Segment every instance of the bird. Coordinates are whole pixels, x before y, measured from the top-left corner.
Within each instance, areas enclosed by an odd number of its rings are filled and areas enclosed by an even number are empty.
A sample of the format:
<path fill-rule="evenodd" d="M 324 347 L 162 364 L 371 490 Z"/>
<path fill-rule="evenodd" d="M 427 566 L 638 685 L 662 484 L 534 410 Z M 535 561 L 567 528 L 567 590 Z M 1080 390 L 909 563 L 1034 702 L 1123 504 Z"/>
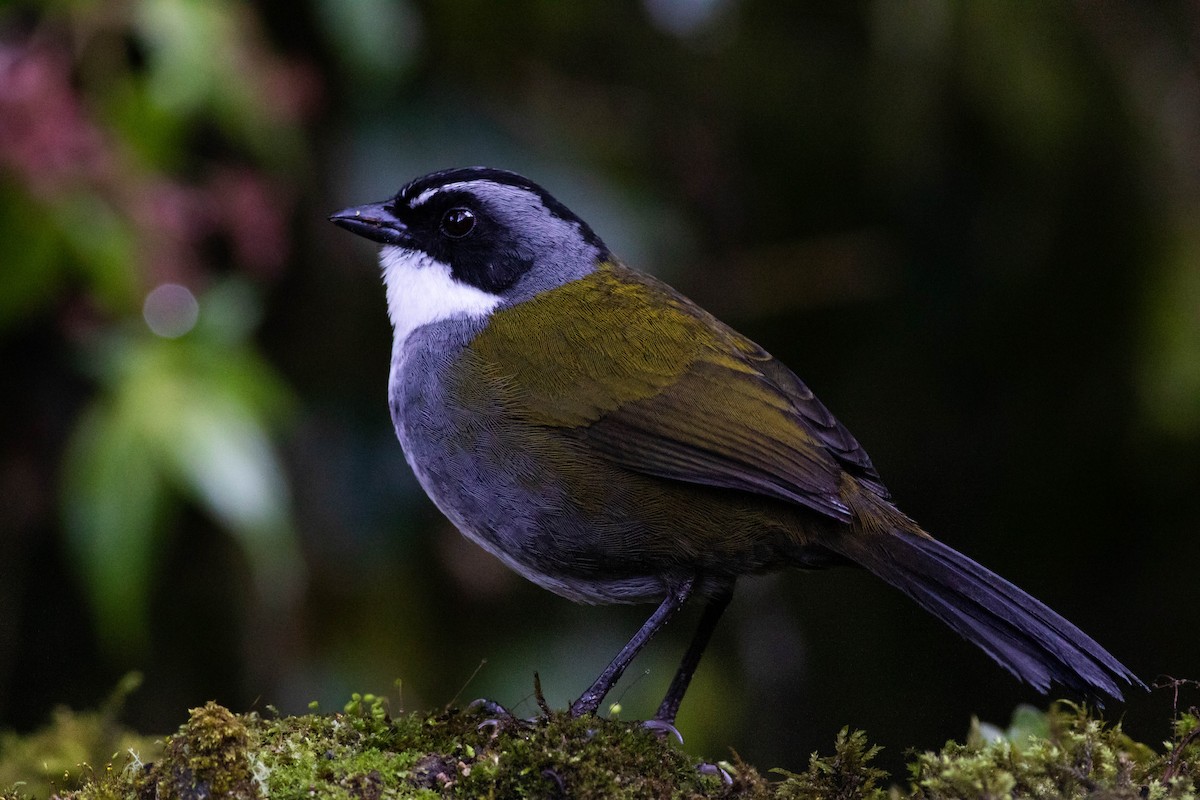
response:
<path fill-rule="evenodd" d="M 672 727 L 683 697 L 739 578 L 791 568 L 862 567 L 909 597 L 1016 677 L 1045 695 L 1055 683 L 1087 699 L 1122 701 L 1125 687 L 1146 687 L 1131 671 L 1077 627 L 1023 590 L 933 537 L 899 509 L 863 447 L 794 373 L 759 346 L 662 281 L 622 263 L 588 224 L 539 185 L 514 172 L 484 167 L 440 170 L 408 182 L 389 200 L 343 209 L 328 220 L 379 245 L 379 260 L 393 335 L 388 391 L 391 418 L 408 463 L 427 495 L 458 530 L 520 575 L 562 597 L 586 604 L 657 603 L 655 611 L 569 709 L 571 716 L 592 715 L 638 653 L 691 598 L 704 602 L 697 629 L 651 723 Z"/>

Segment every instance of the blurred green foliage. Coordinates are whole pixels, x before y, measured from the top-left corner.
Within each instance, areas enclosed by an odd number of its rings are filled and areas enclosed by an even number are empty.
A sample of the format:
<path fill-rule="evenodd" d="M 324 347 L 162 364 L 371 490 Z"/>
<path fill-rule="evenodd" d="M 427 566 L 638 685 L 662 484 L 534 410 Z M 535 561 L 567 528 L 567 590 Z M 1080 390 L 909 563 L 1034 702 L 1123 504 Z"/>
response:
<path fill-rule="evenodd" d="M 87 711 L 75 711 L 61 706 L 54 709 L 49 722 L 30 735 L 20 736 L 9 730 L 0 730 L 0 791 L 6 798 L 19 796 L 45 798 L 63 792 L 77 789 L 90 781 L 109 776 L 96 774 L 95 770 L 112 770 L 112 762 L 143 764 L 157 759 L 162 750 L 162 738 L 142 735 L 121 725 L 118 717 L 129 695 L 137 689 L 141 681 L 139 673 L 125 675 L 100 708 Z"/>
<path fill-rule="evenodd" d="M 152 581 L 161 549 L 158 539 L 181 499 L 189 498 L 238 539 L 253 565 L 265 600 L 292 606 L 303 572 L 294 537 L 288 486 L 274 443 L 291 393 L 249 340 L 257 313 L 255 291 L 245 280 L 220 277 L 225 270 L 277 269 L 289 250 L 281 232 L 288 206 L 269 196 L 270 174 L 303 165 L 297 89 L 286 90 L 287 67 L 265 49 L 251 9 L 235 3 L 158 0 L 114 8 L 102 3 L 70 3 L 50 8 L 6 37 L 3 103 L 7 120 L 0 141 L 5 169 L 0 205 L 7 249 L 0 293 L 7 301 L 2 327 L 10 328 L 66 297 L 78 304 L 72 335 L 83 375 L 96 381 L 96 393 L 78 413 L 63 460 L 62 514 L 65 543 L 84 582 L 102 644 L 111 653 L 135 652 L 149 645 L 147 626 Z M 194 311 L 152 306 L 156 284 L 174 288 L 199 307 Z M 225 241 L 231 260 L 203 252 L 213 239 Z M 203 154 L 202 138 L 220 144 L 220 155 Z M 165 313 L 167 333 L 151 317 Z"/>
<path fill-rule="evenodd" d="M 181 339 L 113 333 L 89 358 L 103 389 L 78 422 L 64 461 L 63 507 L 68 545 L 83 573 L 105 645 L 118 653 L 148 644 L 147 618 L 152 574 L 162 548 L 157 541 L 170 506 L 184 498 L 191 500 L 236 538 L 250 560 L 265 601 L 291 606 L 295 601 L 302 569 L 294 538 L 288 484 L 272 439 L 291 397 L 268 364 L 245 342 L 247 331 L 239 331 L 248 300 L 238 286 L 218 285 L 199 299 L 204 321 Z"/>
<path fill-rule="evenodd" d="M 210 697 L 238 709 L 262 699 L 293 711 L 403 676 L 411 707 L 440 705 L 461 692 L 521 703 L 539 669 L 552 704 L 565 705 L 641 622 L 645 609 L 578 609 L 523 584 L 447 529 L 416 488 L 389 427 L 384 396 L 390 342 L 371 249 L 323 221 L 331 209 L 385 197 L 412 176 L 447 166 L 483 163 L 527 172 L 580 214 L 631 264 L 660 273 L 793 366 L 867 446 L 903 507 L 928 528 L 1060 609 L 1145 677 L 1195 670 L 1200 640 L 1184 632 L 1200 548 L 1193 511 L 1200 464 L 1200 68 L 1193 44 L 1200 23 L 1191 4 L 1021 4 L 944 1 L 776 4 L 764 0 L 528 2 L 135 0 L 15 0 L 0 7 L 0 527 L 0 723 L 32 728 L 60 701 L 86 706 L 134 666 L 148 677 L 128 712 L 143 729 L 162 729 Z M 684 706 L 679 723 L 697 752 L 733 744 L 752 761 L 790 766 L 843 724 L 873 730 L 898 768 L 896 741 L 935 746 L 970 712 L 998 716 L 1028 695 L 902 600 L 856 573 L 745 581 Z M 647 714 L 679 657 L 686 621 L 647 652 L 617 695 L 625 719 Z M 1128 724 L 1162 716 L 1133 704 Z"/>

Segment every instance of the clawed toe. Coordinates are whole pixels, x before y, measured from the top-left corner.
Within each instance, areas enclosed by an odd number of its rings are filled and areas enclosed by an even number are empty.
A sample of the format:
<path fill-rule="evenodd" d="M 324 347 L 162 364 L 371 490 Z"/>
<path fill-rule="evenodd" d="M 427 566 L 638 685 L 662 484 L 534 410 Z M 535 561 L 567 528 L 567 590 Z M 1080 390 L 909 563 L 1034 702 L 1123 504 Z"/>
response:
<path fill-rule="evenodd" d="M 719 776 L 725 785 L 732 785 L 733 781 L 731 776 L 728 771 L 718 765 L 706 762 L 702 762 L 696 765 L 697 772 L 703 775 L 712 776 Z"/>
<path fill-rule="evenodd" d="M 516 717 L 505 707 L 495 701 L 485 698 L 479 698 L 470 702 L 466 707 L 466 711 L 473 711 L 480 710 L 493 715 L 498 718 L 512 720 Z"/>
<path fill-rule="evenodd" d="M 467 712 L 478 711 L 491 715 L 477 725 L 476 730 L 482 730 L 486 728 L 492 728 L 493 734 L 507 725 L 523 724 L 521 720 L 505 707 L 497 702 L 484 698 L 478 698 L 467 705 Z"/>
<path fill-rule="evenodd" d="M 663 720 L 651 719 L 641 723 L 643 727 L 652 731 L 664 738 L 669 735 L 674 736 L 680 744 L 684 744 L 684 739 L 678 729 L 671 723 Z"/>

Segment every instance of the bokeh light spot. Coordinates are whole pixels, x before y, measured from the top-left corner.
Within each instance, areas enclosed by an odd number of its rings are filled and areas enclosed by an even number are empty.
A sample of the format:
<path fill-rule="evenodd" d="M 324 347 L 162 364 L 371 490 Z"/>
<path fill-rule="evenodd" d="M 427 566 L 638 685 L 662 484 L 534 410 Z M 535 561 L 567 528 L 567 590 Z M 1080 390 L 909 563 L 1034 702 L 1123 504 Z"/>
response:
<path fill-rule="evenodd" d="M 177 338 L 189 332 L 197 323 L 199 312 L 199 303 L 189 289 L 179 284 L 167 283 L 158 286 L 147 294 L 143 307 L 143 316 L 149 328 L 157 335 L 166 338 Z"/>

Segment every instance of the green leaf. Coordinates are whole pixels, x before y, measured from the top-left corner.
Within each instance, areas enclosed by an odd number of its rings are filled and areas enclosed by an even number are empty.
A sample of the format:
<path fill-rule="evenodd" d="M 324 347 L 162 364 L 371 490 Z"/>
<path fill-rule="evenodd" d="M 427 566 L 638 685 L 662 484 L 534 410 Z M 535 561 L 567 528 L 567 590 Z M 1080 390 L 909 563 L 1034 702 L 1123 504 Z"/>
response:
<path fill-rule="evenodd" d="M 191 500 L 234 538 L 247 557 L 263 602 L 285 608 L 296 599 L 303 574 L 291 516 L 288 482 L 272 438 L 287 415 L 290 396 L 269 367 L 234 331 L 248 332 L 248 328 L 225 324 L 201 326 L 179 339 L 160 339 L 144 329 L 136 334 L 112 335 L 90 360 L 99 369 L 105 385 L 101 397 L 85 415 L 71 443 L 64 483 L 68 543 L 90 594 L 101 636 L 115 648 L 143 646 L 146 642 L 148 603 L 165 512 L 185 500 Z M 248 300 L 238 292 L 216 291 L 201 298 L 201 314 L 227 320 L 237 310 L 222 304 Z"/>
<path fill-rule="evenodd" d="M 68 448 L 64 466 L 63 503 L 68 546 L 83 577 L 104 647 L 112 652 L 141 646 L 147 639 L 147 614 L 150 579 L 158 548 L 158 530 L 167 495 L 164 478 L 138 420 L 130 418 L 116 403 L 101 401 L 84 415 Z"/>

